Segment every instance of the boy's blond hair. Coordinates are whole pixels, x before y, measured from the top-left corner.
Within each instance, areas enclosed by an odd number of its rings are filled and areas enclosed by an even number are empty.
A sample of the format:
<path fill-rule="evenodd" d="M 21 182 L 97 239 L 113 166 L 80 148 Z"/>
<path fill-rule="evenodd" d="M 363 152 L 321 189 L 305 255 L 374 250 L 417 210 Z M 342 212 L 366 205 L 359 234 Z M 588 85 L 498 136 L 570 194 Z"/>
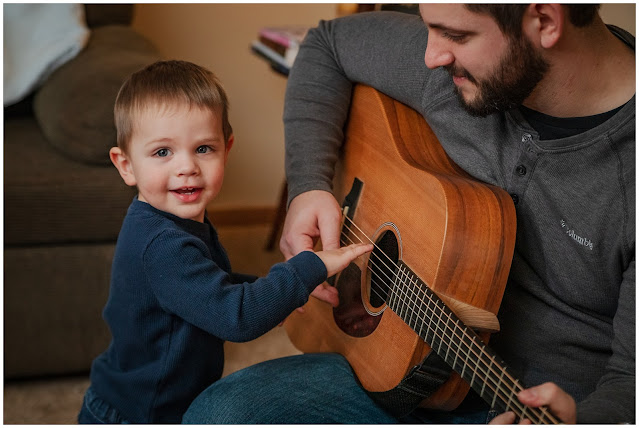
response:
<path fill-rule="evenodd" d="M 186 61 L 171 60 L 156 62 L 139 71 L 132 74 L 124 83 L 120 89 L 116 99 L 114 110 L 114 116 L 117 133 L 117 144 L 123 152 L 127 152 L 129 142 L 133 134 L 135 115 L 149 106 L 168 106 L 176 104 L 185 103 L 192 107 L 205 108 L 211 110 L 214 114 L 221 113 L 224 141 L 228 142 L 232 134 L 232 128 L 228 119 L 229 102 L 226 94 L 218 78 L 210 71 L 205 68 Z"/>

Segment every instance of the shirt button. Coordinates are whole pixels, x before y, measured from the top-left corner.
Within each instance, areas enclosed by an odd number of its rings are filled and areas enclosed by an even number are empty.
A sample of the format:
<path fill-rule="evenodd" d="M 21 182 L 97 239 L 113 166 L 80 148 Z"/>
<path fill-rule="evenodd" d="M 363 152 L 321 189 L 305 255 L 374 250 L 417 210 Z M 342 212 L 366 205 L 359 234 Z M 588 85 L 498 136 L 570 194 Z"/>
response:
<path fill-rule="evenodd" d="M 510 194 L 510 195 L 513 201 L 514 205 L 517 205 L 519 201 L 519 198 L 517 194 L 514 193 Z"/>
<path fill-rule="evenodd" d="M 527 170 L 525 166 L 523 165 L 518 165 L 516 168 L 516 172 L 519 176 L 523 176 L 526 175 Z"/>

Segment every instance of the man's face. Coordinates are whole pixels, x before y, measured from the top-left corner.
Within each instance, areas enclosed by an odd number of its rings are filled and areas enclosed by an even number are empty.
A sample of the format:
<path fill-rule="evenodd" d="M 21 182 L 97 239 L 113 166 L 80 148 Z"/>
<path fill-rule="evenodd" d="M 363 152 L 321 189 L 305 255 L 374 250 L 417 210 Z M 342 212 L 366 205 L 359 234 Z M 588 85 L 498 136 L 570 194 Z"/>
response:
<path fill-rule="evenodd" d="M 489 114 L 510 109 L 522 104 L 531 93 L 544 76 L 549 65 L 524 36 L 515 40 L 510 39 L 502 33 L 494 19 L 488 15 L 475 13 L 468 10 L 461 4 L 446 5 L 442 4 L 421 4 L 420 9 L 423 20 L 429 29 L 429 38 L 425 58 L 425 65 L 430 68 L 443 67 L 451 74 L 461 103 L 470 114 L 477 116 L 485 116 Z"/>

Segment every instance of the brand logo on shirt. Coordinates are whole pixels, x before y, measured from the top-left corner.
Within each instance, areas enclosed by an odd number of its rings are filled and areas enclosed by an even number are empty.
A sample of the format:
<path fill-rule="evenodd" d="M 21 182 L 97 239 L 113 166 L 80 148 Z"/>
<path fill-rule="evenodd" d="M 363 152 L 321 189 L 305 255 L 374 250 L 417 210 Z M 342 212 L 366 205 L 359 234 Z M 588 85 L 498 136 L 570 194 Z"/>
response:
<path fill-rule="evenodd" d="M 575 230 L 570 228 L 564 220 L 562 219 L 560 222 L 562 228 L 566 234 L 579 244 L 593 251 L 593 245 L 592 241 L 585 237 L 578 235 Z"/>

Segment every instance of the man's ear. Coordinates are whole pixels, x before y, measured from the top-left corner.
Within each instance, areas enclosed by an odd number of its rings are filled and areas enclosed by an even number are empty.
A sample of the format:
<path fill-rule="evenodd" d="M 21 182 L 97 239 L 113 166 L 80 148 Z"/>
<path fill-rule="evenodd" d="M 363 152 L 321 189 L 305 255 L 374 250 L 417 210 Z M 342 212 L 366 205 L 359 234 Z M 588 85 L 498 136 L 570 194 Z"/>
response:
<path fill-rule="evenodd" d="M 226 143 L 225 150 L 225 156 L 224 161 L 225 165 L 228 159 L 228 155 L 230 150 L 233 145 L 234 141 L 234 135 L 232 134 Z"/>
<path fill-rule="evenodd" d="M 530 4 L 524 14 L 523 31 L 533 43 L 543 48 L 548 49 L 556 45 L 563 33 L 566 14 L 565 8 L 560 4 Z"/>
<path fill-rule="evenodd" d="M 114 147 L 110 149 L 109 155 L 112 162 L 118 170 L 122 178 L 127 185 L 131 186 L 135 186 L 137 183 L 133 171 L 132 166 L 126 154 L 118 147 Z"/>

